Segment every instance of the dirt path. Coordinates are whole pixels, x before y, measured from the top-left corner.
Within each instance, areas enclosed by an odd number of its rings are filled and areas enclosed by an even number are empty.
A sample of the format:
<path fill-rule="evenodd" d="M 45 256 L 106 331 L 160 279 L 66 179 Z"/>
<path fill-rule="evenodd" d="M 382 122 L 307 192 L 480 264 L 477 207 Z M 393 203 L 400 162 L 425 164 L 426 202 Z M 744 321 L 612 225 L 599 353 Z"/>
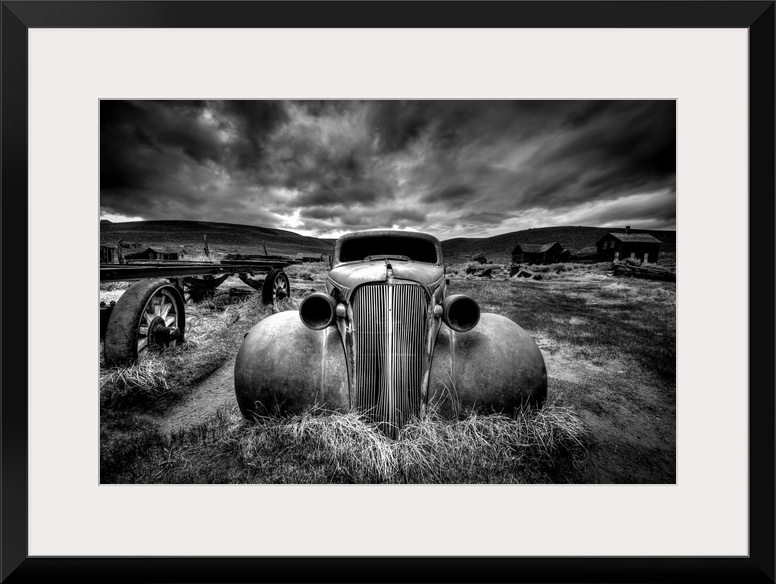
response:
<path fill-rule="evenodd" d="M 589 430 L 591 438 L 587 468 L 581 471 L 582 482 L 611 484 L 634 483 L 676 483 L 676 423 L 675 398 L 646 383 L 637 376 L 638 366 L 612 358 L 602 367 L 573 354 L 572 347 L 558 343 L 548 336 L 536 335 L 537 343 L 544 355 L 548 373 L 548 392 L 560 387 L 566 393 L 565 398 L 574 408 Z"/>
<path fill-rule="evenodd" d="M 168 433 L 194 425 L 213 413 L 222 405 L 236 405 L 233 379 L 235 358 L 228 360 L 218 369 L 202 381 L 192 386 L 189 397 L 174 407 L 163 417 L 153 419 L 163 432 Z"/>

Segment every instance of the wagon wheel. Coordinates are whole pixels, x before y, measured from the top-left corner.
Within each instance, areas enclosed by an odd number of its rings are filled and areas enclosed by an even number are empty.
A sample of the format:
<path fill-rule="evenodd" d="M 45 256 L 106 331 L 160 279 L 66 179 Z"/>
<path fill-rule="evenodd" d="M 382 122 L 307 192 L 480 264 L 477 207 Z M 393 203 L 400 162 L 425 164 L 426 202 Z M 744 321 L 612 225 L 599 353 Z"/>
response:
<path fill-rule="evenodd" d="M 277 301 L 281 300 L 290 296 L 290 283 L 287 274 L 280 269 L 273 269 L 266 275 L 262 288 L 262 299 L 264 304 L 273 304 Z"/>
<path fill-rule="evenodd" d="M 119 365 L 130 364 L 143 357 L 153 347 L 168 347 L 182 342 L 185 329 L 185 313 L 184 302 L 179 290 L 165 279 L 147 279 L 133 284 L 119 299 L 111 315 L 105 335 L 104 354 L 106 362 L 110 365 Z"/>

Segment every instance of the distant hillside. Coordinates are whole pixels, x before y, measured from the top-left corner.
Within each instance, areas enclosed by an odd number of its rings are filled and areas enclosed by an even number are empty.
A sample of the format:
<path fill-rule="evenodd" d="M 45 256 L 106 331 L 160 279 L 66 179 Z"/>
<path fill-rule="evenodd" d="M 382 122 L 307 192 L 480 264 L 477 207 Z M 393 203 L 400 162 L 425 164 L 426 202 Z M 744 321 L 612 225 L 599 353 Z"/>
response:
<path fill-rule="evenodd" d="M 198 221 L 148 221 L 113 223 L 100 223 L 100 235 L 102 243 L 116 243 L 120 240 L 140 243 L 151 246 L 184 246 L 195 253 L 201 253 L 203 249 L 203 235 L 207 233 L 209 250 L 218 253 L 264 253 L 264 246 L 270 255 L 281 254 L 293 255 L 300 252 L 315 254 L 321 253 L 328 254 L 333 250 L 334 240 L 303 236 L 289 231 L 254 226 Z"/>
<path fill-rule="evenodd" d="M 265 245 L 268 254 L 293 254 L 301 252 L 315 254 L 328 254 L 332 252 L 335 240 L 303 236 L 290 231 L 255 226 L 197 221 L 149 221 L 114 223 L 100 222 L 101 243 L 115 243 L 121 240 L 155 246 L 184 246 L 194 253 L 201 253 L 203 246 L 203 234 L 207 234 L 210 251 L 218 253 L 263 253 Z M 458 238 L 442 241 L 446 263 L 463 262 L 481 252 L 491 261 L 506 262 L 511 260 L 511 252 L 517 243 L 546 243 L 557 241 L 574 252 L 593 245 L 608 232 L 625 232 L 624 228 L 572 227 L 567 226 L 530 229 L 487 238 Z M 661 254 L 675 254 L 676 231 L 641 230 L 633 229 L 633 233 L 649 233 L 664 243 L 661 247 Z"/>
<path fill-rule="evenodd" d="M 584 248 L 594 246 L 596 242 L 608 232 L 625 233 L 625 228 L 608 228 L 573 226 L 551 227 L 531 229 L 504 234 L 488 238 L 458 238 L 442 241 L 442 247 L 447 263 L 462 262 L 479 253 L 483 253 L 490 261 L 503 262 L 511 260 L 511 252 L 517 243 L 548 243 L 556 241 L 573 252 L 578 252 Z M 660 253 L 675 254 L 676 231 L 630 229 L 632 233 L 648 233 L 663 242 Z"/>

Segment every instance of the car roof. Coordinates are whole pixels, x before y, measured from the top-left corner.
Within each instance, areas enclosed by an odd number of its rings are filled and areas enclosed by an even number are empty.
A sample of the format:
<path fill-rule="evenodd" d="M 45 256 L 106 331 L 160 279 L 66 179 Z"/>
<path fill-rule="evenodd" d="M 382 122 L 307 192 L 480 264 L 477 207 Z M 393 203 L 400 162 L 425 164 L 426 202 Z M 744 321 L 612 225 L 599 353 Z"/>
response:
<path fill-rule="evenodd" d="M 360 239 L 374 237 L 397 237 L 411 239 L 421 239 L 432 243 L 436 248 L 438 262 L 442 262 L 443 254 L 440 241 L 434 236 L 426 233 L 412 231 L 398 230 L 368 230 L 352 232 L 343 235 L 336 241 L 334 251 L 334 261 L 338 258 L 343 244 L 350 241 Z"/>
<path fill-rule="evenodd" d="M 367 237 L 374 237 L 387 236 L 404 237 L 418 239 L 422 239 L 433 242 L 437 245 L 441 245 L 438 239 L 432 235 L 420 232 L 400 230 L 365 230 L 363 231 L 351 232 L 340 237 L 337 241 L 338 244 L 348 240 Z"/>

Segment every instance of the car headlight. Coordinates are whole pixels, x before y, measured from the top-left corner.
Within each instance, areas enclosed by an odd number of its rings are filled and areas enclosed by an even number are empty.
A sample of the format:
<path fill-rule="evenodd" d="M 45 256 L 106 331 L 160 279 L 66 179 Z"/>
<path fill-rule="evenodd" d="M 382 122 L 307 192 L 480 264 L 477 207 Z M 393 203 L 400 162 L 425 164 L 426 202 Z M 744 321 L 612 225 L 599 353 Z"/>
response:
<path fill-rule="evenodd" d="M 335 299 L 326 294 L 320 293 L 313 293 L 302 300 L 299 309 L 300 317 L 304 325 L 313 330 L 321 330 L 326 328 L 334 322 L 338 307 Z"/>
<path fill-rule="evenodd" d="M 477 303 L 471 297 L 461 294 L 455 294 L 446 297 L 442 302 L 443 314 L 443 321 L 452 329 L 459 332 L 465 332 L 474 328 L 478 322 L 480 317 L 480 309 Z"/>

